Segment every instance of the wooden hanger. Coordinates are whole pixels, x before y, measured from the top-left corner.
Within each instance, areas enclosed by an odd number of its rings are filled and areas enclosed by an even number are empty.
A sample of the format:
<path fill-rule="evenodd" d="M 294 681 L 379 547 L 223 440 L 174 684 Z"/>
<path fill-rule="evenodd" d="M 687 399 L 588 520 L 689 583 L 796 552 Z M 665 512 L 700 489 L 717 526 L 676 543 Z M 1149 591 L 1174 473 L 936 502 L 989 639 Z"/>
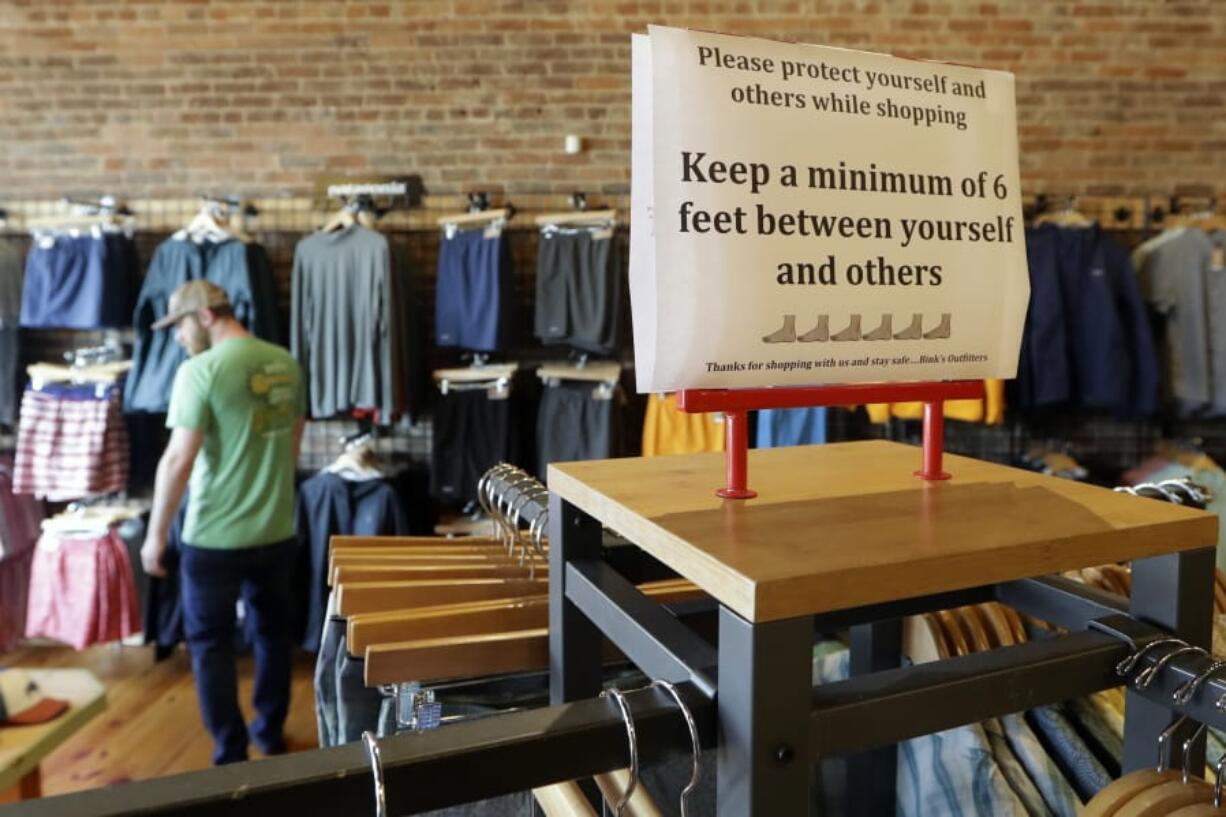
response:
<path fill-rule="evenodd" d="M 462 383 L 481 382 L 490 381 L 513 377 L 518 368 L 518 362 L 506 362 L 497 364 L 486 364 L 475 366 L 438 369 L 433 371 L 433 377 L 436 382 L 448 381 Z"/>
<path fill-rule="evenodd" d="M 334 551 L 328 555 L 333 564 L 388 563 L 400 562 L 404 563 L 438 561 L 492 560 L 498 557 L 509 558 L 507 547 L 498 542 L 490 545 L 476 546 L 453 546 L 386 548 L 347 548 Z"/>
<path fill-rule="evenodd" d="M 1033 221 L 1034 225 L 1051 224 L 1067 227 L 1084 227 L 1091 226 L 1094 222 L 1077 209 L 1077 199 L 1074 195 L 1067 198 L 1066 205 L 1062 209 L 1041 212 Z"/>
<path fill-rule="evenodd" d="M 505 208 L 490 209 L 477 212 L 468 212 L 443 216 L 437 219 L 437 224 L 441 226 L 453 225 L 458 226 L 466 226 L 484 224 L 500 220 L 509 220 L 512 216 L 510 208 Z"/>
<path fill-rule="evenodd" d="M 348 550 L 330 554 L 329 561 L 329 571 L 341 566 L 418 565 L 507 564 L 519 564 L 518 556 L 509 555 L 506 548 L 491 548 L 485 551 L 454 550 L 435 552 L 407 551 L 377 552 L 371 553 L 358 550 Z"/>
<path fill-rule="evenodd" d="M 971 606 L 964 606 L 953 611 L 961 619 L 965 631 L 969 636 L 969 641 L 973 652 L 989 652 L 993 647 L 984 623 L 974 611 Z"/>
<path fill-rule="evenodd" d="M 579 787 L 574 781 L 533 788 L 533 795 L 546 817 L 600 817 L 597 813 Z"/>
<path fill-rule="evenodd" d="M 1211 209 L 1188 213 L 1175 213 L 1169 214 L 1163 219 L 1162 226 L 1169 229 L 1178 228 L 1192 228 L 1206 231 L 1221 230 L 1226 230 L 1226 216 Z"/>
<path fill-rule="evenodd" d="M 1181 773 L 1173 770 L 1164 770 L 1160 772 L 1151 767 L 1136 771 L 1123 776 L 1105 787 L 1087 803 L 1079 817 L 1112 817 L 1119 814 L 1120 810 L 1142 792 L 1171 781 L 1181 781 Z"/>
<path fill-rule="evenodd" d="M 533 789 L 533 794 L 546 817 L 598 817 L 597 813 L 574 781 Z M 629 769 L 625 769 L 597 775 L 593 778 L 606 801 L 614 805 L 621 800 L 621 794 L 629 784 Z M 656 817 L 663 814 L 644 787 L 640 784 L 624 806 L 623 814 L 629 817 Z"/>
<path fill-rule="evenodd" d="M 64 214 L 30 217 L 24 218 L 24 227 L 31 232 L 43 232 L 77 230 L 84 231 L 91 231 L 95 229 L 113 229 L 123 226 L 130 217 L 110 213 L 88 214 L 75 214 L 68 213 Z"/>
<path fill-rule="evenodd" d="M 512 564 L 476 564 L 442 565 L 426 564 L 422 565 L 360 565 L 338 566 L 331 577 L 334 584 L 404 580 L 426 580 L 480 578 L 528 578 L 529 567 Z M 538 562 L 533 569 L 536 577 L 548 578 L 548 566 Z"/>
<path fill-rule="evenodd" d="M 427 548 L 437 546 L 455 547 L 466 546 L 480 546 L 501 543 L 496 537 L 462 537 L 452 538 L 441 536 L 376 536 L 332 535 L 329 540 L 329 548 L 334 551 L 352 548 L 399 548 L 420 547 Z"/>
<path fill-rule="evenodd" d="M 997 628 L 995 620 L 989 616 L 986 610 L 987 604 L 979 604 L 975 605 L 968 605 L 965 609 L 968 618 L 974 619 L 976 625 L 984 634 L 988 643 L 987 650 L 995 649 L 1008 645 L 1008 634 L 1004 634 Z M 1007 629 L 1007 624 L 1001 615 L 1000 621 Z"/>
<path fill-rule="evenodd" d="M 575 363 L 552 363 L 540 365 L 537 370 L 538 377 L 542 380 L 554 379 L 576 381 L 606 382 L 615 384 L 620 380 L 622 369 L 620 363 L 600 361 L 579 365 Z"/>
<path fill-rule="evenodd" d="M 358 226 L 373 230 L 377 223 L 377 218 L 374 212 L 368 209 L 354 210 L 347 205 L 342 207 L 320 226 L 319 231 L 327 233 L 340 231 L 351 227 Z"/>
<path fill-rule="evenodd" d="M 427 606 L 452 601 L 477 601 L 489 599 L 541 594 L 547 590 L 548 582 L 544 580 L 457 579 L 433 581 L 424 580 L 418 581 L 407 580 L 397 581 L 345 583 L 336 585 L 338 615 L 345 617 L 353 614 Z"/>
<path fill-rule="evenodd" d="M 516 557 L 508 556 L 505 550 L 485 554 L 470 554 L 460 553 L 438 554 L 377 554 L 369 555 L 346 553 L 329 557 L 328 576 L 334 577 L 337 569 L 344 567 L 455 567 L 474 565 L 478 566 L 527 567 Z M 546 566 L 542 560 L 536 560 L 538 569 Z"/>
<path fill-rule="evenodd" d="M 548 626 L 548 599 L 545 594 L 463 603 L 452 603 L 407 610 L 399 610 L 350 616 L 347 622 L 347 644 L 354 654 L 362 654 L 366 647 L 374 644 L 412 641 L 433 636 L 455 636 L 544 627 Z M 642 584 L 639 589 L 656 603 L 669 604 L 690 601 L 704 597 L 704 593 L 691 583 L 683 580 Z"/>
<path fill-rule="evenodd" d="M 141 516 L 145 509 L 126 505 L 104 505 L 100 504 L 65 510 L 39 523 L 42 531 L 57 533 L 92 532 L 104 531 L 121 522 Z"/>
<path fill-rule="evenodd" d="M 1211 803 L 1213 798 L 1213 789 L 1201 780 L 1190 780 L 1186 784 L 1182 782 L 1181 776 L 1177 775 L 1175 779 L 1145 789 L 1129 800 L 1115 813 L 1115 817 L 1169 817 L 1172 811 L 1189 805 Z"/>
<path fill-rule="evenodd" d="M 497 537 L 466 537 L 422 536 L 418 537 L 402 536 L 370 537 L 333 535 L 329 540 L 329 549 L 331 553 L 362 552 L 445 552 L 478 551 L 496 546 L 505 548 L 505 542 Z"/>
<path fill-rule="evenodd" d="M 234 238 L 246 244 L 254 243 L 255 238 L 246 229 L 245 215 L 241 206 L 236 209 L 232 210 L 228 215 L 225 226 Z"/>
<path fill-rule="evenodd" d="M 548 627 L 481 634 L 423 639 L 413 641 L 370 645 L 365 652 L 365 682 L 367 686 L 399 683 L 408 679 L 428 683 L 454 678 L 504 674 L 549 667 Z"/>
<path fill-rule="evenodd" d="M 1182 807 L 1170 813 L 1167 817 L 1223 817 L 1226 813 L 1226 805 L 1220 808 L 1215 806 L 1211 801 Z"/>
<path fill-rule="evenodd" d="M 997 642 L 1001 647 L 1017 645 L 1026 639 L 1020 641 L 1010 621 L 999 603 L 991 602 L 976 606 L 990 624 L 992 631 L 996 633 Z"/>
<path fill-rule="evenodd" d="M 963 634 L 958 621 L 951 611 L 945 610 L 935 612 L 936 621 L 952 648 L 952 656 L 967 656 L 971 651 L 969 643 Z"/>
<path fill-rule="evenodd" d="M 605 801 L 612 807 L 619 802 L 630 783 L 630 774 L 627 768 L 595 776 L 594 779 Z M 640 781 L 631 796 L 627 801 L 621 813 L 627 817 L 663 817 L 663 814 Z"/>
<path fill-rule="evenodd" d="M 27 366 L 27 373 L 32 381 L 38 385 L 52 383 L 85 383 L 110 385 L 116 383 L 134 365 L 130 360 L 80 366 L 72 366 L 44 363 L 37 363 Z"/>
<path fill-rule="evenodd" d="M 577 210 L 550 212 L 539 215 L 534 219 L 536 226 L 588 225 L 610 223 L 615 223 L 618 214 L 616 209 L 603 209 L 601 210 Z"/>
<path fill-rule="evenodd" d="M 362 656 L 368 646 L 416 641 L 431 637 L 450 637 L 548 627 L 548 595 L 541 595 L 458 604 L 454 603 L 408 610 L 350 616 L 346 624 L 346 644 L 351 653 Z"/>
<path fill-rule="evenodd" d="M 914 664 L 928 663 L 950 657 L 950 650 L 937 622 L 931 614 L 908 616 L 903 621 L 903 654 L 910 658 Z"/>
<path fill-rule="evenodd" d="M 223 225 L 219 220 L 213 207 L 206 205 L 197 212 L 187 225 L 173 234 L 172 238 L 179 241 L 185 241 L 189 240 L 199 244 L 207 241 L 219 243 L 237 238 L 230 230 L 228 224 Z"/>

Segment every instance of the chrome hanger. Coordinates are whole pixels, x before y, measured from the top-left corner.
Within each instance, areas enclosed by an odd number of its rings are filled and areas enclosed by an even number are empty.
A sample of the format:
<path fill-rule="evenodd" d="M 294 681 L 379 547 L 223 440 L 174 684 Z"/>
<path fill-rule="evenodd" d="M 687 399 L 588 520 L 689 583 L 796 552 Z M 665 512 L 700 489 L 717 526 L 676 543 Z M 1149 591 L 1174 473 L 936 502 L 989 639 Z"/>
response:
<path fill-rule="evenodd" d="M 548 558 L 543 549 L 543 541 L 549 518 L 549 510 L 547 506 L 537 517 L 530 528 L 530 539 L 537 554 L 541 559 L 547 562 Z"/>
<path fill-rule="evenodd" d="M 1177 730 L 1188 720 L 1187 716 L 1182 716 L 1161 733 L 1158 738 L 1158 759 L 1156 771 L 1160 773 L 1165 770 L 1166 766 L 1164 759 L 1163 749 L 1165 744 L 1169 741 Z"/>
<path fill-rule="evenodd" d="M 625 791 L 619 801 L 613 808 L 615 817 L 621 817 L 623 810 L 633 794 L 637 786 L 639 773 L 637 744 L 637 736 L 631 710 L 625 695 L 618 689 L 612 687 L 601 692 L 600 697 L 610 697 L 614 698 L 626 727 L 628 742 L 630 762 L 630 778 Z"/>
<path fill-rule="evenodd" d="M 513 554 L 517 547 L 522 546 L 517 525 L 511 521 L 512 506 L 518 501 L 520 497 L 510 498 L 510 489 L 525 486 L 532 480 L 529 476 L 517 467 L 510 475 L 503 478 L 504 492 L 500 493 L 496 505 L 498 512 L 506 533 L 506 541 L 509 553 Z"/>
<path fill-rule="evenodd" d="M 1117 675 L 1126 676 L 1130 674 L 1139 662 L 1157 648 L 1173 645 L 1187 646 L 1187 642 L 1178 638 L 1172 637 L 1168 638 L 1161 638 L 1147 644 L 1119 663 L 1116 668 Z"/>
<path fill-rule="evenodd" d="M 1139 673 L 1134 680 L 1138 689 L 1147 689 L 1161 672 L 1175 657 L 1190 653 L 1209 654 L 1203 648 L 1194 646 L 1184 646 L 1172 651 L 1161 658 L 1152 666 Z"/>
<path fill-rule="evenodd" d="M 1191 777 L 1190 768 L 1190 757 L 1192 744 L 1204 733 L 1207 727 L 1202 723 L 1198 727 L 1182 744 L 1182 784 L 1187 785 Z"/>
<path fill-rule="evenodd" d="M 1224 781 L 1224 775 L 1226 775 L 1226 753 L 1219 760 L 1215 767 L 1215 779 L 1213 804 L 1215 808 L 1220 808 L 1222 804 L 1222 793 Z"/>
<path fill-rule="evenodd" d="M 680 811 L 681 817 L 688 817 L 687 802 L 688 797 L 698 785 L 700 774 L 701 747 L 697 729 L 692 713 L 683 700 L 674 684 L 665 680 L 657 680 L 652 683 L 653 688 L 657 686 L 663 688 L 672 696 L 685 719 L 692 740 L 693 762 L 691 778 L 680 794 Z"/>
<path fill-rule="evenodd" d="M 1185 705 L 1189 703 L 1202 685 L 1208 681 L 1210 677 L 1226 667 L 1226 661 L 1215 660 L 1202 672 L 1178 688 L 1172 696 L 1172 700 L 1179 705 Z"/>
<path fill-rule="evenodd" d="M 371 764 L 374 785 L 375 807 L 375 817 L 387 817 L 386 791 L 384 781 L 382 761 L 378 742 L 374 734 L 365 730 L 362 734 L 362 740 Z"/>

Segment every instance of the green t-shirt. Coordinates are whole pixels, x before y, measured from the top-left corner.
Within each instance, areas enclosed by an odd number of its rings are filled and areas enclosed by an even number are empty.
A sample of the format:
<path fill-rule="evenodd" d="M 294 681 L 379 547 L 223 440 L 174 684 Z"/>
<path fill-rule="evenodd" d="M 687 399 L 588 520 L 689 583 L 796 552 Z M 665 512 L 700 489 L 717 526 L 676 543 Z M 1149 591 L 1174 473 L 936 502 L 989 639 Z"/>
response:
<path fill-rule="evenodd" d="M 305 411 L 304 383 L 297 361 L 284 349 L 258 339 L 247 337 L 227 340 L 181 364 L 174 380 L 166 423 L 168 428 L 184 428 L 203 432 L 204 442 L 194 464 L 189 485 L 190 494 L 183 538 L 190 545 L 207 548 L 232 549 L 268 544 L 290 538 L 294 532 L 294 488 L 293 433 L 295 422 Z"/>

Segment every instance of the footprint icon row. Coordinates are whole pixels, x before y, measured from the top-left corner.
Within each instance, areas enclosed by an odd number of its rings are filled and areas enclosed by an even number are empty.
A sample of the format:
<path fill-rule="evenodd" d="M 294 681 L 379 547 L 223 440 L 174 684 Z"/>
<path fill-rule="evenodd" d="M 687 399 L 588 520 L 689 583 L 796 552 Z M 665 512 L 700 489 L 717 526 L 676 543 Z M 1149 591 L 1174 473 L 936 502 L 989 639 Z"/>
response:
<path fill-rule="evenodd" d="M 783 327 L 763 337 L 763 342 L 772 343 L 845 341 L 920 340 L 948 339 L 951 335 L 951 313 L 942 313 L 940 322 L 927 332 L 923 331 L 923 317 L 921 313 L 913 313 L 910 325 L 898 332 L 893 332 L 893 314 L 884 314 L 880 324 L 874 329 L 866 333 L 861 329 L 862 315 L 853 314 L 847 327 L 832 334 L 829 325 L 829 316 L 824 314 L 818 316 L 817 326 L 799 335 L 796 329 L 796 316 L 792 314 L 783 315 Z"/>

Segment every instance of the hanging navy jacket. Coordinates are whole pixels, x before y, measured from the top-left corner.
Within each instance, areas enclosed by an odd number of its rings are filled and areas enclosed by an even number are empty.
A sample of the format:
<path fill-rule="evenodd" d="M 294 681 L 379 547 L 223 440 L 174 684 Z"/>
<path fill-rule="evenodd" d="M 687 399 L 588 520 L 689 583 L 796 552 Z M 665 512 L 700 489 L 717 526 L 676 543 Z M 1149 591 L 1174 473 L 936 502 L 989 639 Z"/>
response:
<path fill-rule="evenodd" d="M 1031 283 L 1031 292 L 1016 393 L 1018 408 L 1039 408 L 1066 405 L 1107 410 L 1120 417 L 1146 417 L 1156 411 L 1158 395 L 1158 368 L 1152 333 L 1128 251 L 1098 227 L 1074 228 L 1045 225 L 1027 230 L 1027 249 Z"/>
<path fill-rule="evenodd" d="M 318 650 L 327 604 L 327 573 L 329 540 L 334 535 L 386 536 L 409 534 L 411 525 L 394 486 L 385 478 L 351 482 L 336 474 L 324 471 L 301 483 L 296 508 L 296 535 L 298 541 L 295 586 L 295 633 L 302 633 L 300 641 L 303 648 L 313 652 Z"/>
<path fill-rule="evenodd" d="M 165 412 L 168 408 L 170 387 L 179 364 L 186 358 L 186 352 L 175 342 L 172 329 L 152 330 L 152 324 L 166 315 L 169 297 L 177 288 L 191 280 L 206 279 L 227 291 L 236 318 L 257 337 L 274 342 L 282 340 L 275 285 L 267 255 L 262 247 L 234 240 L 217 243 L 207 241 L 197 244 L 192 241 L 171 238 L 159 245 L 151 262 L 132 317 L 135 334 L 133 366 L 126 379 L 124 404 L 127 411 Z"/>

